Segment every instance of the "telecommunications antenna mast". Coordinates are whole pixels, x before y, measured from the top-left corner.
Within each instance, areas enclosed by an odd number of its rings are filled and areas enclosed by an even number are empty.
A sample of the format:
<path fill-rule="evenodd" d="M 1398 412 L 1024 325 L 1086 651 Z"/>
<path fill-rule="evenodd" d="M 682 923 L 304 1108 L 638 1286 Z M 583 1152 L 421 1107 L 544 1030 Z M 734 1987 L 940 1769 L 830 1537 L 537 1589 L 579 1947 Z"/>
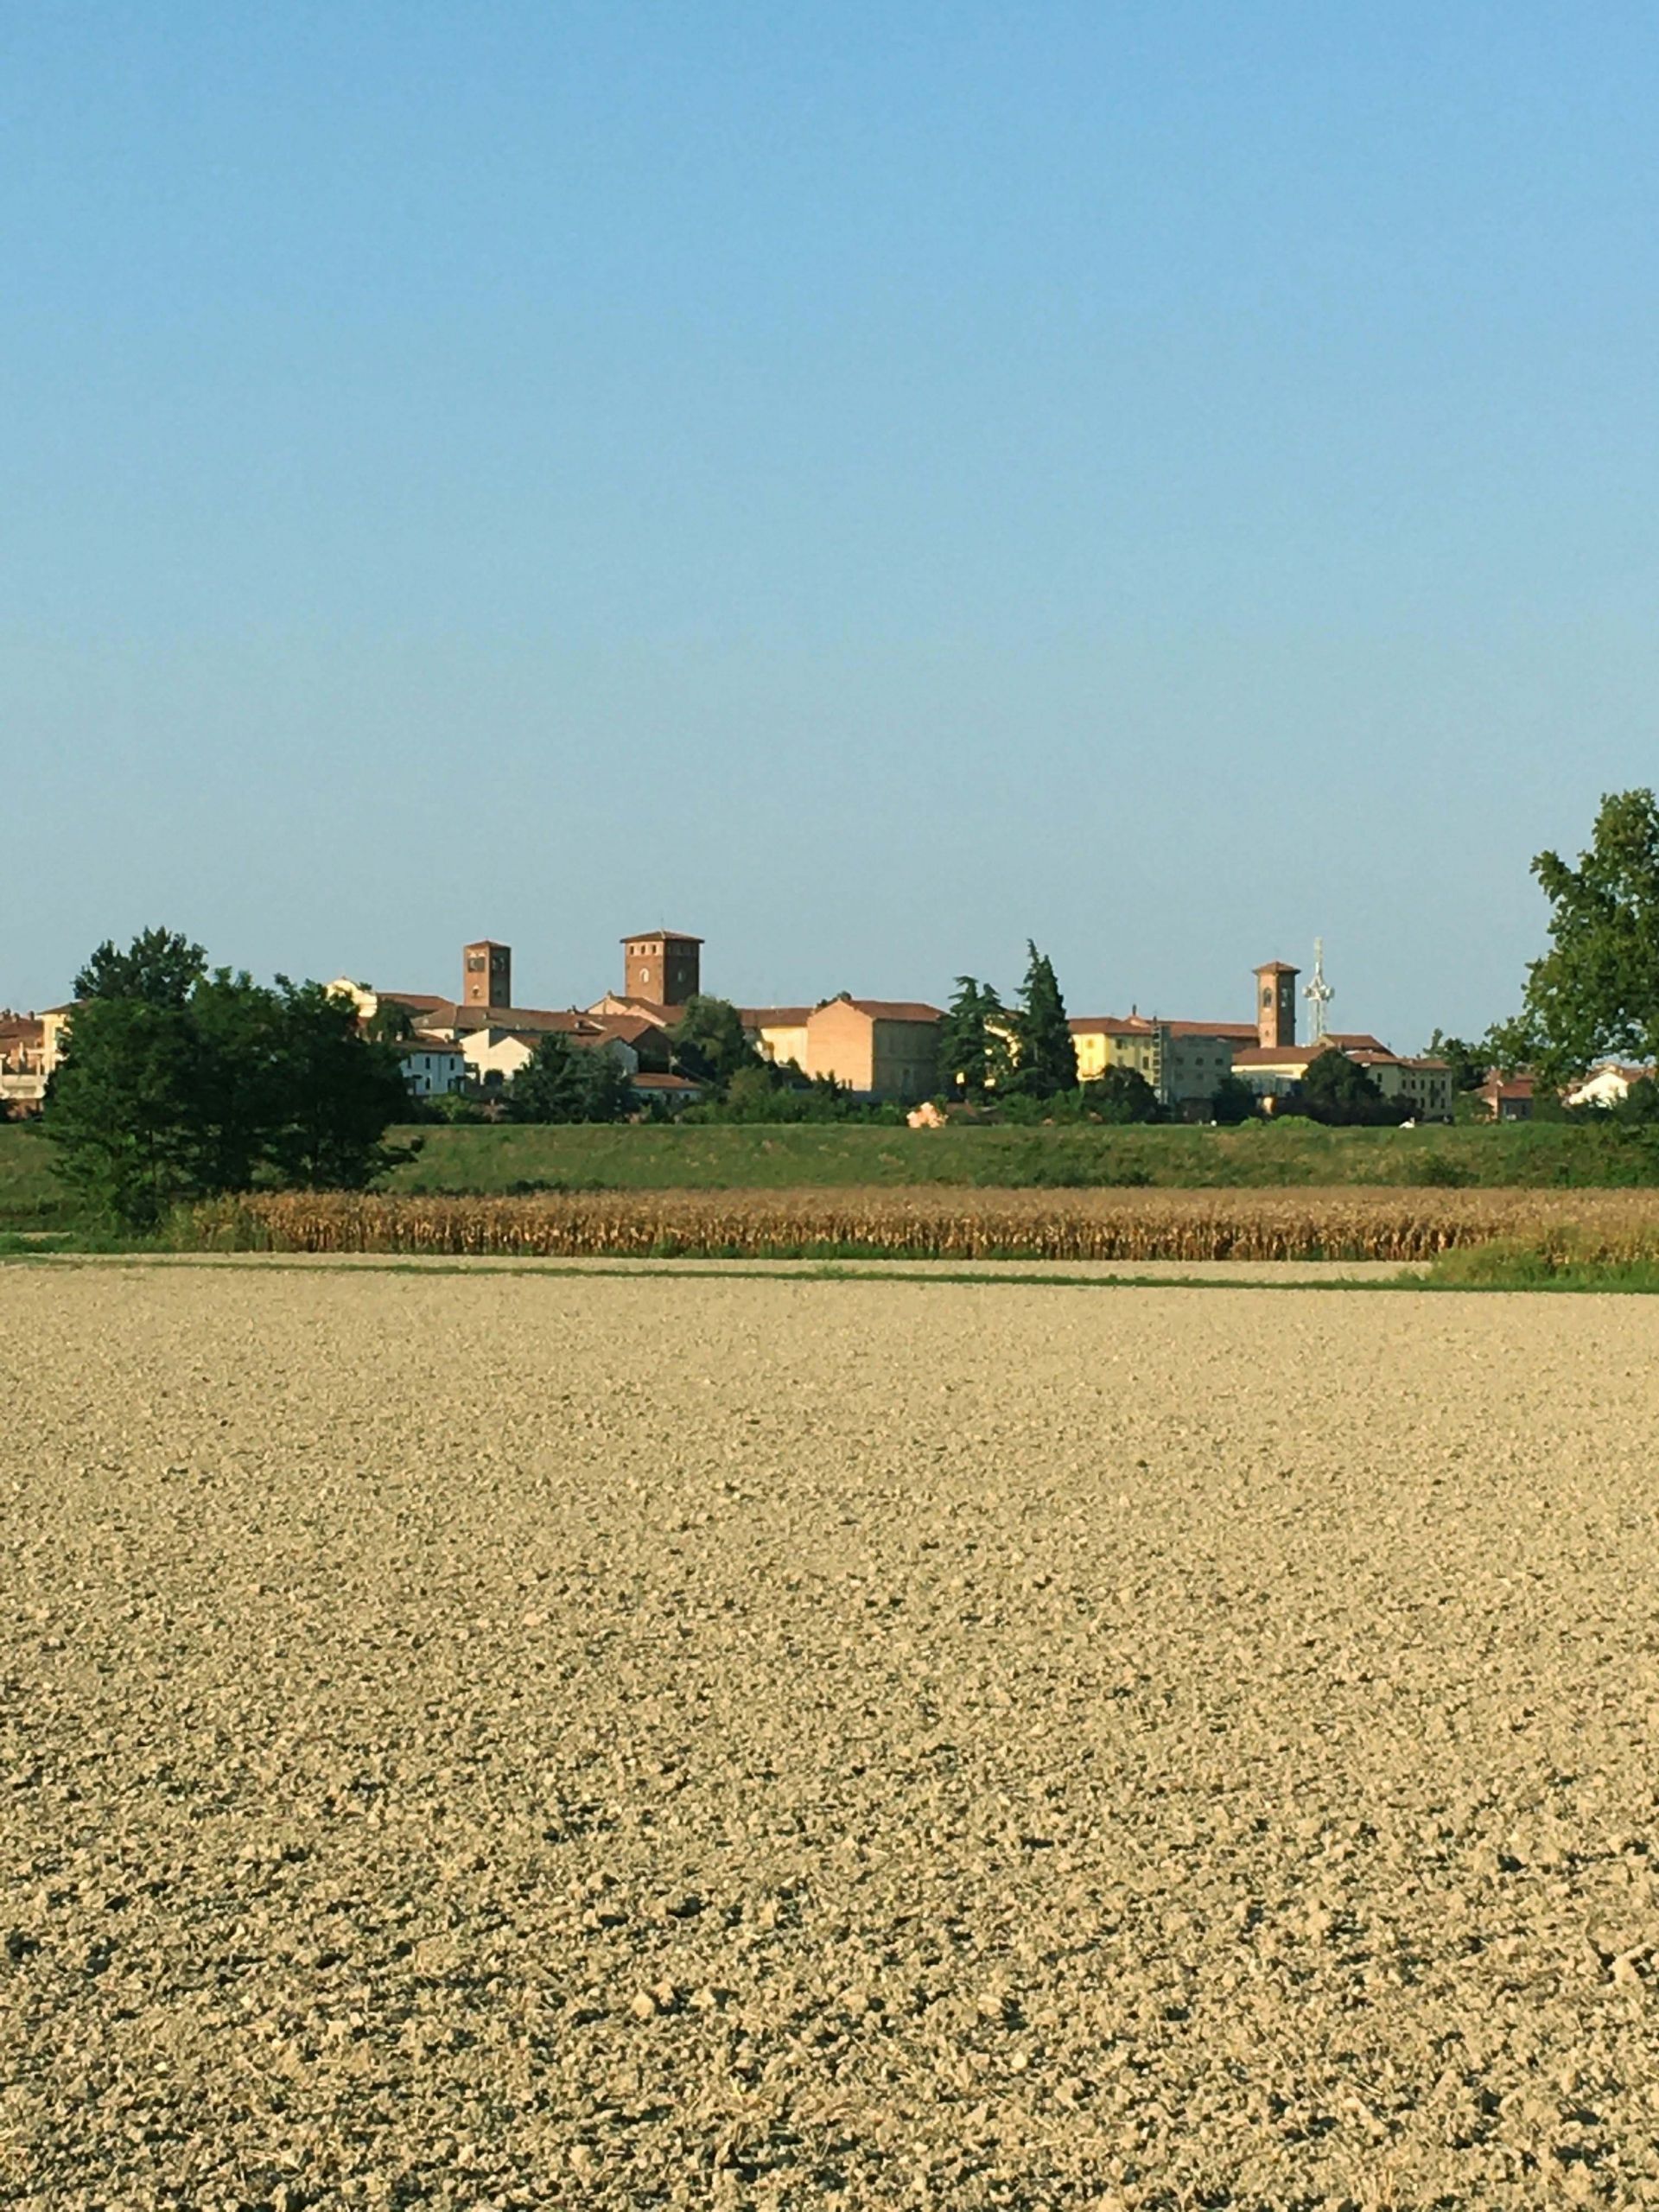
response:
<path fill-rule="evenodd" d="M 1311 1005 L 1311 1042 L 1317 1044 L 1325 1037 L 1326 1030 L 1325 1008 L 1336 994 L 1325 978 L 1323 968 L 1323 939 L 1315 938 L 1315 958 L 1311 979 L 1302 994 Z"/>

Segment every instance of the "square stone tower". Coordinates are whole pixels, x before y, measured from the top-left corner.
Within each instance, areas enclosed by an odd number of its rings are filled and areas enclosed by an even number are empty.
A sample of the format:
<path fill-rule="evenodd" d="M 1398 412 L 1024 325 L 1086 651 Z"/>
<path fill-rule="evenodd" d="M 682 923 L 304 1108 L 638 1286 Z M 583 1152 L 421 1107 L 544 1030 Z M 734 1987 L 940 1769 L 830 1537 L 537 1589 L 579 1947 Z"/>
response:
<path fill-rule="evenodd" d="M 463 991 L 461 1003 L 469 1006 L 508 1007 L 512 1005 L 512 954 L 510 946 L 484 939 L 465 946 L 463 957 Z"/>
<path fill-rule="evenodd" d="M 1255 969 L 1256 987 L 1255 1014 L 1260 1047 L 1279 1049 L 1294 1046 L 1296 1040 L 1296 982 L 1300 971 L 1295 966 L 1274 960 Z"/>
<path fill-rule="evenodd" d="M 631 935 L 621 941 L 625 950 L 624 997 L 666 1007 L 680 1007 L 700 990 L 700 938 L 676 931 L 658 930 Z"/>

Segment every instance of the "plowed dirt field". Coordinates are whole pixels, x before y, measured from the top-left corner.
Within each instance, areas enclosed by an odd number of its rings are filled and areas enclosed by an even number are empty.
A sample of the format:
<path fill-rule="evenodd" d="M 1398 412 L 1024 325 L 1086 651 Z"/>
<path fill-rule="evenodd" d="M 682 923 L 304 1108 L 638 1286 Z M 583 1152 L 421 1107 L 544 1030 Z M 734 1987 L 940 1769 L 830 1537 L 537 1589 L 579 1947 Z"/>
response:
<path fill-rule="evenodd" d="M 1445 2206 L 1659 2203 L 1659 1304 L 1640 1300 L 265 1270 L 1 1268 L 0 2202 L 37 2208 L 435 2206 Z"/>

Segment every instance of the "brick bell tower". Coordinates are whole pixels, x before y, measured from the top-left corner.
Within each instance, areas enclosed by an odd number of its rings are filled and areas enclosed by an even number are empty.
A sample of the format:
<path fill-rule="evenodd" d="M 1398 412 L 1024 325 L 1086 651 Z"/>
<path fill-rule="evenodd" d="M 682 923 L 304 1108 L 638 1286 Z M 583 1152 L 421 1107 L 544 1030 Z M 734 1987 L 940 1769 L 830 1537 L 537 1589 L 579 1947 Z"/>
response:
<path fill-rule="evenodd" d="M 484 939 L 465 946 L 463 955 L 463 993 L 461 1003 L 467 1006 L 511 1007 L 512 1004 L 512 954 L 510 946 Z"/>
<path fill-rule="evenodd" d="M 700 991 L 700 938 L 659 929 L 629 936 L 621 940 L 625 950 L 625 997 L 654 1005 L 678 1007 Z"/>
<path fill-rule="evenodd" d="M 1255 1010 L 1259 1046 L 1268 1050 L 1294 1047 L 1296 1042 L 1296 982 L 1300 971 L 1295 966 L 1274 960 L 1255 969 L 1256 985 Z"/>

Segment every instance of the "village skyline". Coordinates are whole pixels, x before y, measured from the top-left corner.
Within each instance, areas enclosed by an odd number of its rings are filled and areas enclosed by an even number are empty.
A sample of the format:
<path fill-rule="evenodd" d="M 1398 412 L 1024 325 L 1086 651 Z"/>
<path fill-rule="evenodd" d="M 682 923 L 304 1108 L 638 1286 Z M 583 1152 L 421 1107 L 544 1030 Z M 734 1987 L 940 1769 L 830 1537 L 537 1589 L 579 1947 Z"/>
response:
<path fill-rule="evenodd" d="M 573 1011 L 589 1007 L 615 988 L 617 947 L 626 937 L 585 944 L 565 962 L 532 938 L 528 944 L 505 937 L 451 939 L 434 958 L 397 954 L 384 965 L 349 961 L 307 964 L 279 957 L 264 968 L 213 946 L 213 957 L 264 978 L 286 973 L 326 982 L 352 982 L 372 993 L 460 998 L 458 944 L 511 945 L 514 1005 Z M 878 977 L 829 976 L 821 956 L 817 976 L 762 992 L 730 984 L 728 976 L 768 971 L 766 964 L 728 961 L 720 944 L 698 934 L 694 941 L 709 948 L 699 988 L 738 1007 L 819 1006 L 842 996 L 922 1001 L 944 1007 L 962 976 L 970 975 L 1011 996 L 1027 957 L 1027 939 L 1011 947 L 998 967 L 956 967 L 930 988 L 911 988 L 899 963 Z M 1218 975 L 1214 988 L 1168 1004 L 1128 982 L 1093 994 L 1079 992 L 1060 959 L 1055 964 L 1069 1013 L 1080 1019 L 1136 1016 L 1147 1020 L 1250 1025 L 1255 1014 L 1252 982 L 1262 958 L 1285 959 L 1300 975 L 1312 979 L 1326 943 L 1318 937 L 1306 947 L 1269 946 L 1233 975 Z M 53 992 L 30 996 L 15 980 L 29 969 L 10 962 L 0 974 L 0 1008 L 31 1017 L 69 1002 L 68 975 Z M 1331 1026 L 1379 1029 L 1332 979 L 1328 957 L 1317 969 L 1324 1000 L 1338 1007 Z M 1454 1025 L 1434 1017 L 1401 1032 L 1402 1049 L 1416 1051 L 1437 1028 L 1450 1033 Z M 98 941 L 138 935 L 137 928 L 100 931 Z M 79 968 L 92 947 L 90 940 L 74 958 L 70 973 Z M 681 933 L 658 920 L 650 929 Z"/>

